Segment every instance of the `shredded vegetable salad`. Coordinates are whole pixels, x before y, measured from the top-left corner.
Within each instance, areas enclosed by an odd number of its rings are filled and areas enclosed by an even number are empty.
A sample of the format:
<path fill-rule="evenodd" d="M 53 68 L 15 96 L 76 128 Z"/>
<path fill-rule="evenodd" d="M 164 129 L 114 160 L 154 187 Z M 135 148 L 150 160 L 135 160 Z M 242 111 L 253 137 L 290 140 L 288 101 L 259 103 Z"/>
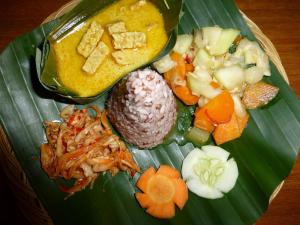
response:
<path fill-rule="evenodd" d="M 62 176 L 65 180 L 76 179 L 74 184 L 71 188 L 62 187 L 61 189 L 65 192 L 72 194 L 83 189 L 94 182 L 101 172 L 109 171 L 114 175 L 121 170 L 133 174 L 139 170 L 139 168 L 133 159 L 131 152 L 127 149 L 125 144 L 114 134 L 108 124 L 105 112 L 102 112 L 95 106 L 88 107 L 96 112 L 96 117 L 91 116 L 88 109 L 77 109 L 72 105 L 64 108 L 61 113 L 62 122 L 56 122 L 46 121 L 44 124 L 46 128 L 47 143 L 41 145 L 41 159 L 42 167 L 49 177 L 54 179 Z"/>

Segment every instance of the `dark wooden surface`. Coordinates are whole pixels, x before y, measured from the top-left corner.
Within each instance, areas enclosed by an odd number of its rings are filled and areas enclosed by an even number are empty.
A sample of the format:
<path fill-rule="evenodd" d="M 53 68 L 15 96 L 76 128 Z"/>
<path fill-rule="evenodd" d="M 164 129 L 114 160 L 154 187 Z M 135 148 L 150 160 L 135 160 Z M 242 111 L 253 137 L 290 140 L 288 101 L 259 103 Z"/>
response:
<path fill-rule="evenodd" d="M 272 41 L 280 54 L 283 64 L 286 70 L 292 87 L 299 98 L 300 94 L 300 0 L 236 0 L 239 6 L 264 32 Z M 42 20 L 69 0 L 29 0 L 25 1 L 15 0 L 0 0 L 0 52 L 15 37 L 31 30 L 40 24 Z M 299 158 L 294 168 L 288 177 L 282 189 L 270 206 L 267 212 L 257 223 L 259 225 L 295 225 L 300 224 L 300 157 Z M 7 184 L 7 180 L 0 169 L 0 224 L 23 225 L 29 225 L 16 207 L 15 200 Z"/>

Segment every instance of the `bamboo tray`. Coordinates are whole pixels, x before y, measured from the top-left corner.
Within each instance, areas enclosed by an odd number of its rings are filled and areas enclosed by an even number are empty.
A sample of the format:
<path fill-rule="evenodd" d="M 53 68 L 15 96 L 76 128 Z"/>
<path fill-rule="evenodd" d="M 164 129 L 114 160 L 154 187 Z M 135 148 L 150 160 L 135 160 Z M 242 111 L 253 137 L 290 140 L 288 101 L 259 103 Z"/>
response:
<path fill-rule="evenodd" d="M 32 224 L 43 225 L 52 225 L 53 223 L 47 212 L 43 207 L 30 185 L 27 179 L 25 174 L 16 158 L 8 139 L 5 134 L 2 128 L 0 126 L 0 155 L 1 163 L 5 172 L 7 175 L 12 189 L 18 202 L 19 207 L 25 216 Z M 257 25 L 242 12 L 241 12 L 248 25 L 256 37 L 278 69 L 284 78 L 287 83 L 289 83 L 288 78 L 281 61 L 279 55 L 271 41 L 264 34 Z M 72 9 L 80 0 L 73 0 L 65 5 L 45 19 L 44 23 L 48 22 L 59 17 Z M 283 184 L 283 181 L 276 189 L 272 195 L 269 202 L 277 195 Z"/>

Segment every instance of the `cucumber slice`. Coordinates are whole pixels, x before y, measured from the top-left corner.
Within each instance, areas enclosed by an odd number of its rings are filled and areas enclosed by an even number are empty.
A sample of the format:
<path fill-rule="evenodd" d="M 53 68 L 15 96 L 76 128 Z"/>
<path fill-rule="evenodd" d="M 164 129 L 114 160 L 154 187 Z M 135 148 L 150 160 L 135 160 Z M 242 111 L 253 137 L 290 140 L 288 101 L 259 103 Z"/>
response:
<path fill-rule="evenodd" d="M 193 41 L 193 35 L 189 34 L 182 34 L 177 36 L 177 40 L 175 45 L 173 49 L 173 51 L 174 51 L 182 55 L 186 52 L 187 52 L 187 51 L 191 45 Z"/>
<path fill-rule="evenodd" d="M 223 197 L 223 193 L 229 192 L 234 186 L 238 177 L 238 168 L 236 163 L 233 158 L 228 161 L 229 153 L 220 147 L 207 145 L 202 147 L 202 150 L 196 148 L 189 153 L 186 157 L 183 162 L 182 169 L 182 176 L 188 186 L 189 190 L 201 197 L 210 199 L 214 199 Z"/>
<path fill-rule="evenodd" d="M 240 90 L 245 79 L 244 76 L 244 71 L 240 66 L 234 65 L 235 66 L 225 67 L 220 69 L 215 72 L 215 77 L 220 84 L 222 85 L 227 89 L 231 91 L 236 90 Z"/>
<path fill-rule="evenodd" d="M 235 29 L 223 29 L 219 38 L 215 44 L 213 45 L 211 45 L 211 47 L 209 50 L 210 54 L 215 56 L 224 54 L 228 51 L 230 47 L 233 43 L 240 33 L 240 31 Z"/>
<path fill-rule="evenodd" d="M 212 188 L 207 185 L 205 185 L 198 179 L 191 179 L 193 180 L 188 180 L 186 183 L 190 191 L 191 191 L 197 195 L 204 198 L 213 199 L 219 198 L 223 197 L 223 196 L 222 192 L 216 189 Z"/>
<path fill-rule="evenodd" d="M 222 160 L 224 162 L 226 162 L 230 154 L 222 148 L 217 146 L 209 145 L 205 145 L 207 146 L 202 146 L 202 150 L 209 156 L 213 158 L 216 158 Z"/>
<path fill-rule="evenodd" d="M 225 164 L 224 171 L 218 178 L 215 184 L 215 187 L 219 190 L 225 193 L 229 192 L 234 186 L 238 177 L 238 170 L 237 165 L 234 159 L 232 158 Z"/>

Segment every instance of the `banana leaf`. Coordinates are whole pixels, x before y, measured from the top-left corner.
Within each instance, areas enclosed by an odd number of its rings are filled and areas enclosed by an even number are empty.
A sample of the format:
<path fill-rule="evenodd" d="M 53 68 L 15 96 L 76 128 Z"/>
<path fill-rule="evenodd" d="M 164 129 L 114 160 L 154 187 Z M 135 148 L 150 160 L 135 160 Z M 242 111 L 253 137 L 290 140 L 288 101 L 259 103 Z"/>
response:
<path fill-rule="evenodd" d="M 91 102 L 96 99 L 111 88 L 118 80 L 113 83 L 110 87 L 93 96 L 87 97 L 80 97 L 75 93 L 70 90 L 59 83 L 59 79 L 57 77 L 57 71 L 56 67 L 55 56 L 52 51 L 52 47 L 51 43 L 58 41 L 68 34 L 85 21 L 110 5 L 117 2 L 116 0 L 103 0 L 99 2 L 99 0 L 82 0 L 78 5 L 58 21 L 59 25 L 48 34 L 40 48 L 37 48 L 36 59 L 37 72 L 39 81 L 44 88 L 53 93 L 65 98 L 82 104 Z M 150 64 L 155 60 L 167 54 L 174 46 L 176 42 L 178 21 L 182 5 L 182 0 L 171 0 L 167 3 L 159 0 L 151 0 L 152 3 L 159 9 L 164 18 L 165 24 L 165 29 L 168 36 L 168 40 L 164 48 L 150 61 L 145 65 L 140 66 L 144 67 Z"/>
<path fill-rule="evenodd" d="M 132 178 L 123 172 L 113 177 L 108 173 L 99 176 L 92 189 L 85 189 L 64 201 L 65 194 L 60 191 L 57 182 L 49 179 L 41 168 L 40 162 L 33 158 L 40 157 L 39 147 L 41 143 L 46 141 L 44 130 L 42 124 L 43 120 L 53 120 L 58 119 L 59 110 L 67 104 L 54 97 L 53 93 L 45 91 L 39 84 L 35 68 L 35 49 L 42 43 L 44 38 L 58 25 L 60 21 L 53 21 L 34 30 L 14 40 L 0 55 L 0 122 L 10 140 L 15 153 L 33 188 L 55 224 L 65 225 L 70 224 L 172 224 L 176 225 L 191 224 L 207 225 L 214 224 L 252 224 L 260 218 L 267 209 L 270 196 L 279 183 L 289 174 L 295 162 L 300 144 L 300 104 L 295 94 L 283 79 L 273 63 L 271 63 L 272 76 L 266 80 L 280 88 L 279 94 L 270 104 L 263 108 L 255 110 L 250 110 L 250 121 L 242 136 L 238 139 L 222 145 L 237 161 L 239 176 L 235 187 L 221 199 L 211 200 L 201 198 L 190 192 L 188 201 L 183 210 L 177 210 L 175 217 L 169 220 L 158 220 L 146 214 L 134 198 L 135 186 L 138 175 Z M 185 0 L 183 7 L 183 13 L 178 30 L 182 33 L 191 32 L 193 28 L 217 24 L 223 27 L 234 27 L 240 29 L 244 35 L 251 39 L 256 39 L 247 26 L 233 0 Z M 178 119 L 175 134 L 170 139 L 168 144 L 161 145 L 151 150 L 140 150 L 133 146 L 128 145 L 142 171 L 152 165 L 157 167 L 161 164 L 168 164 L 180 170 L 183 158 L 193 149 L 193 143 L 185 143 L 180 141 L 180 134 L 182 135 L 191 121 L 190 110 L 186 108 L 181 104 L 177 104 L 181 111 Z M 92 103 L 103 108 L 107 93 Z"/>

